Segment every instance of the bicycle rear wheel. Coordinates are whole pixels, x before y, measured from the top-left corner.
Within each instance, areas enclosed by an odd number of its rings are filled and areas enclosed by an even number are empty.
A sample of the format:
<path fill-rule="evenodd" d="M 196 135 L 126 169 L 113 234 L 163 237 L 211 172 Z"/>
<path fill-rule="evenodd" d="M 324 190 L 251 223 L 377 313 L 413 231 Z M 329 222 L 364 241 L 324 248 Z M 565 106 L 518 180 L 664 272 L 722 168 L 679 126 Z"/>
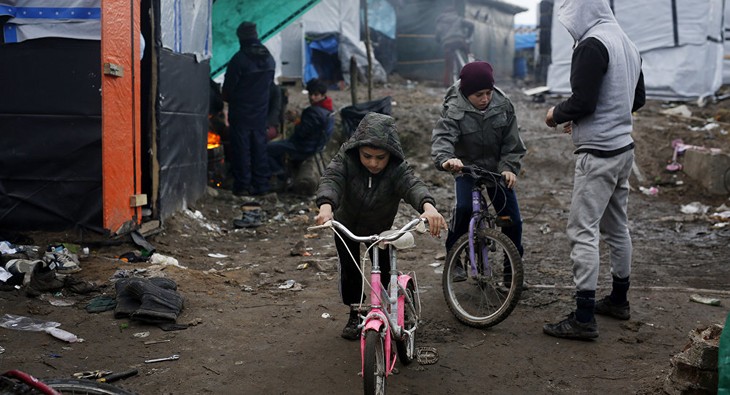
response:
<path fill-rule="evenodd" d="M 409 281 L 405 291 L 407 295 L 404 302 L 404 320 L 403 325 L 404 335 L 402 339 L 396 341 L 396 347 L 399 359 L 403 365 L 409 365 L 416 357 L 416 348 L 415 344 L 416 340 L 416 331 L 406 332 L 404 331 L 410 331 L 417 326 L 417 322 L 418 318 L 416 313 L 415 298 L 416 297 L 415 288 L 413 281 Z"/>
<path fill-rule="evenodd" d="M 458 239 L 447 256 L 442 281 L 444 296 L 449 308 L 458 320 L 467 325 L 480 328 L 492 327 L 507 318 L 517 305 L 522 289 L 523 274 L 521 258 L 515 246 L 508 237 L 496 229 L 485 228 L 479 230 L 475 238 L 475 255 L 478 270 L 476 274 L 471 273 L 469 262 L 469 238 L 467 233 Z M 484 262 L 488 262 L 486 269 Z"/>
<path fill-rule="evenodd" d="M 365 339 L 365 348 L 363 357 L 364 361 L 363 371 L 364 391 L 364 395 L 384 395 L 386 384 L 386 369 L 384 339 L 379 332 L 373 330 L 369 330 L 364 333 Z"/>

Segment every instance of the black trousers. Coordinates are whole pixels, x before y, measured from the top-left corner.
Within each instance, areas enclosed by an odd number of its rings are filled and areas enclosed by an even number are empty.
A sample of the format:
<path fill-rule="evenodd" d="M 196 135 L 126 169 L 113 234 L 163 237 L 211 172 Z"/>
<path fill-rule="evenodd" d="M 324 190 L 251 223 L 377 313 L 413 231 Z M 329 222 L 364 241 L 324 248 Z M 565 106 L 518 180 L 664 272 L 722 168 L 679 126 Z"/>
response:
<path fill-rule="evenodd" d="M 359 304 L 363 290 L 363 284 L 361 275 L 358 269 L 360 261 L 360 243 L 345 238 L 343 242 L 339 237 L 335 236 L 335 242 L 339 260 L 340 288 L 340 292 L 344 305 Z M 373 250 L 376 250 L 379 255 L 379 262 L 381 273 L 381 284 L 387 289 L 390 278 L 390 263 L 388 251 L 375 247 L 369 250 L 370 260 L 373 261 Z M 370 268 L 365 268 L 363 272 L 369 281 Z M 352 254 L 352 258 L 348 252 L 348 248 Z"/>

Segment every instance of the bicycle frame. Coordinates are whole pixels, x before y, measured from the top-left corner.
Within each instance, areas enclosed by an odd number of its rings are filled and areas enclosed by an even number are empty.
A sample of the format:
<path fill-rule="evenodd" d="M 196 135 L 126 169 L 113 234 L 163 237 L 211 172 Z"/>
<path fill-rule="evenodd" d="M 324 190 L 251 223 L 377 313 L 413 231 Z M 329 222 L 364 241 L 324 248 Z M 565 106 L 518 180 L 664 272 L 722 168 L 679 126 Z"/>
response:
<path fill-rule="evenodd" d="M 389 289 L 387 293 L 383 288 L 381 281 L 381 273 L 379 263 L 379 254 L 374 253 L 370 279 L 371 289 L 370 297 L 372 302 L 370 310 L 364 320 L 362 331 L 373 330 L 384 335 L 386 377 L 390 375 L 397 359 L 396 354 L 392 352 L 392 338 L 402 338 L 403 334 L 406 300 L 407 296 L 405 289 L 409 281 L 414 279 L 408 274 L 399 274 L 397 268 L 397 250 L 393 245 L 386 243 L 388 249 L 391 266 Z M 361 372 L 364 372 L 364 360 L 365 338 L 361 335 Z M 410 331 L 416 331 L 417 325 Z"/>

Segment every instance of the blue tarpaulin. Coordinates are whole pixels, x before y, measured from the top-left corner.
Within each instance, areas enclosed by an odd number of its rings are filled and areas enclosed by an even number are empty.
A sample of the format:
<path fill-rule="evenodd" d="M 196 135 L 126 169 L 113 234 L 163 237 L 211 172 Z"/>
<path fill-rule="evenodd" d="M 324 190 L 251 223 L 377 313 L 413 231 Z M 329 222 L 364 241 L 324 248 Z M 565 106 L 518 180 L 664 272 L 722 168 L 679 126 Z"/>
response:
<path fill-rule="evenodd" d="M 515 33 L 515 50 L 518 50 L 534 48 L 536 46 L 537 34 L 538 33 L 534 32 L 520 33 Z"/>

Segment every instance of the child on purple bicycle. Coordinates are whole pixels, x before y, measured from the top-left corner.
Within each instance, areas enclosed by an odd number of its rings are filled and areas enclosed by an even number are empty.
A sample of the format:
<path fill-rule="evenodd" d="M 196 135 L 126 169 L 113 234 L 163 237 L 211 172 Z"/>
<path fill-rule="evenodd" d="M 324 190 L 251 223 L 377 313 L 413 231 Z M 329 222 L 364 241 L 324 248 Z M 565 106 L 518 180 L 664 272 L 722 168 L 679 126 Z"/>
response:
<path fill-rule="evenodd" d="M 390 116 L 371 112 L 363 118 L 353 135 L 340 149 L 323 174 L 316 195 L 316 203 L 320 211 L 314 220 L 320 225 L 334 218 L 358 236 L 378 234 L 392 227 L 401 199 L 406 201 L 428 221 L 430 233 L 439 237 L 441 229 L 446 229 L 445 220 L 435 207 L 435 202 L 424 183 L 414 174 L 412 169 L 406 161 L 398 136 L 394 119 Z M 342 333 L 343 339 L 356 340 L 359 336 L 359 313 L 351 306 L 360 302 L 363 290 L 361 276 L 357 266 L 360 261 L 359 243 L 347 239 L 343 241 L 335 237 L 336 248 L 340 262 L 340 290 L 343 303 L 350 306 L 350 317 Z M 390 262 L 387 250 L 378 249 L 381 273 L 390 273 Z M 387 288 L 390 276 L 384 274 L 381 278 L 383 285 Z M 351 259 L 348 248 L 355 260 Z"/>
<path fill-rule="evenodd" d="M 432 146 L 431 155 L 437 169 L 457 173 L 466 165 L 474 164 L 492 172 L 500 173 L 507 187 L 498 193 L 496 186 L 487 187 L 488 195 L 499 216 L 510 216 L 512 225 L 502 227 L 502 232 L 510 238 L 522 257 L 522 221 L 514 189 L 521 166 L 521 161 L 527 150 L 519 135 L 514 107 L 510 100 L 499 90 L 495 88 L 492 66 L 488 62 L 476 61 L 464 66 L 460 73 L 460 80 L 448 89 L 443 104 L 441 116 L 432 132 Z M 472 211 L 471 198 L 473 178 L 455 175 L 455 206 L 445 244 L 447 254 L 458 238 L 467 232 Z"/>

